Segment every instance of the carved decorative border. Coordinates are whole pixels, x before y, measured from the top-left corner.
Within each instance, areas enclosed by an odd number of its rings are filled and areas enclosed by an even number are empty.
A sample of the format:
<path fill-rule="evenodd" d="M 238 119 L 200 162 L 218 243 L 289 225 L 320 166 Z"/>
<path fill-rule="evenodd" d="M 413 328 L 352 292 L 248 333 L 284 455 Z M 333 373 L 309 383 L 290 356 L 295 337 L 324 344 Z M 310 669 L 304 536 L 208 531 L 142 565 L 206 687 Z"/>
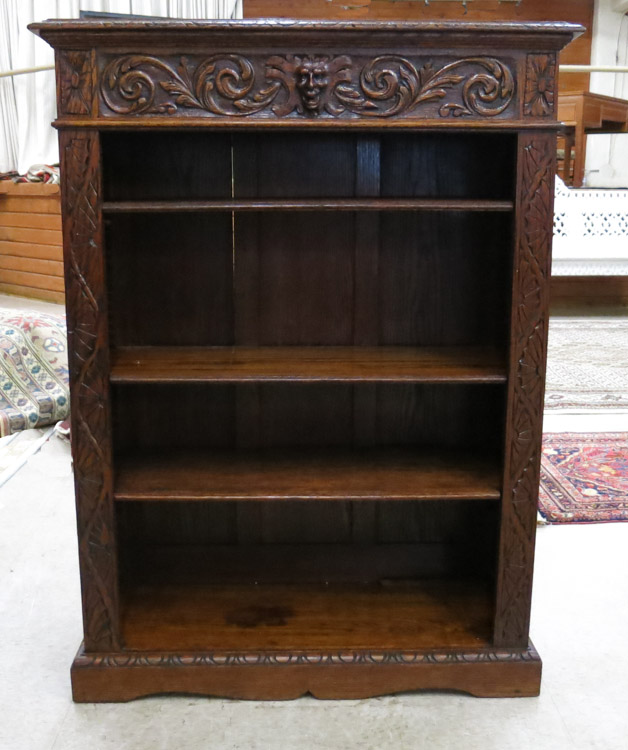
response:
<path fill-rule="evenodd" d="M 323 117 L 332 118 L 383 117 L 421 116 L 490 118 L 500 115 L 509 107 L 515 96 L 515 81 L 509 65 L 497 58 L 485 56 L 445 59 L 408 58 L 393 54 L 356 59 L 346 55 L 295 54 L 247 57 L 237 53 L 222 53 L 204 57 L 167 58 L 140 54 L 117 56 L 102 61 L 99 84 L 102 115 L 154 115 L 179 116 L 192 113 L 198 116 L 237 117 L 263 116 L 269 118 Z"/>
<path fill-rule="evenodd" d="M 86 647 L 91 650 L 116 649 L 119 643 L 116 633 L 118 624 L 117 581 L 108 400 L 108 360 L 106 300 L 99 194 L 99 135 L 89 132 L 67 131 L 60 134 L 61 168 L 63 176 L 63 211 L 66 303 L 68 315 L 68 330 L 73 456 L 76 495 L 85 641 Z"/>
<path fill-rule="evenodd" d="M 57 65 L 60 96 L 59 103 L 59 114 L 72 115 L 91 115 L 93 92 L 91 52 L 87 51 L 70 51 L 62 50 L 57 53 Z"/>
<path fill-rule="evenodd" d="M 548 318 L 548 303 L 553 215 L 553 190 L 555 163 L 555 137 L 547 134 L 534 135 L 524 134 L 520 136 L 520 181 L 518 202 L 519 226 L 515 264 L 511 329 L 511 364 L 506 455 L 500 555 L 500 576 L 497 594 L 495 641 L 500 646 L 517 646 L 527 642 L 528 637 L 540 464 Z"/>
<path fill-rule="evenodd" d="M 481 650 L 474 652 L 445 651 L 405 652 L 383 651 L 325 652 L 215 652 L 184 654 L 166 653 L 144 653 L 138 652 L 98 654 L 79 652 L 74 663 L 75 668 L 91 668 L 96 667 L 113 668 L 158 667 L 176 668 L 181 667 L 269 666 L 284 667 L 295 666 L 374 665 L 461 664 L 539 662 L 540 658 L 532 645 L 519 651 Z"/>
<path fill-rule="evenodd" d="M 526 78 L 524 96 L 524 106 L 523 110 L 525 116 L 541 118 L 546 117 L 553 118 L 555 109 L 556 61 L 556 54 L 528 54 L 526 60 Z"/>

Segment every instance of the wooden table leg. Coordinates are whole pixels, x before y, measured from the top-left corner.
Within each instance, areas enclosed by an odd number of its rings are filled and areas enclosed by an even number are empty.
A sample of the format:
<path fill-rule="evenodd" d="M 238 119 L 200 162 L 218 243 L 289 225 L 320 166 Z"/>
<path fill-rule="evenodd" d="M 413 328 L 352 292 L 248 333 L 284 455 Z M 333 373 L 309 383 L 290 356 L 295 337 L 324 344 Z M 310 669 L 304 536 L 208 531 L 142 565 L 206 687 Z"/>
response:
<path fill-rule="evenodd" d="M 564 136 L 564 156 L 562 174 L 562 179 L 567 186 L 572 184 L 571 173 L 572 150 L 574 145 L 575 129 L 571 127 L 565 129 Z"/>
<path fill-rule="evenodd" d="M 582 187 L 584 181 L 584 177 L 586 154 L 586 135 L 583 123 L 579 120 L 575 128 L 575 150 L 572 187 Z"/>

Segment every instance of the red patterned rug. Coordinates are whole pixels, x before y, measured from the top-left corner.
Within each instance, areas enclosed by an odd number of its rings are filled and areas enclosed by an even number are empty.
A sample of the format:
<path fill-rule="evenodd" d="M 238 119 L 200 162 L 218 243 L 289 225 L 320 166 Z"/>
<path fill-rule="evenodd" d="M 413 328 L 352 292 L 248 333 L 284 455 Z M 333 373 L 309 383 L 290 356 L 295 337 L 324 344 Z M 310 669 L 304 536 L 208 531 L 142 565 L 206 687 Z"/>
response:
<path fill-rule="evenodd" d="M 558 433 L 544 435 L 539 502 L 540 513 L 550 523 L 594 523 L 614 521 L 628 521 L 628 433 Z"/>

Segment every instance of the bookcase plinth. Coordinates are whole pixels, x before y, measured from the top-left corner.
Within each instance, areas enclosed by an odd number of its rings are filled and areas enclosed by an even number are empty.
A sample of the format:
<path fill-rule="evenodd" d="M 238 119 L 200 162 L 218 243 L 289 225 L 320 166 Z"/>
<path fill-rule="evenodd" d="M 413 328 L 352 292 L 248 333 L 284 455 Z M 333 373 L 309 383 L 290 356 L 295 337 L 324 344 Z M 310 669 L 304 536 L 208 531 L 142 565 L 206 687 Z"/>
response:
<path fill-rule="evenodd" d="M 72 670 L 73 699 L 77 702 L 121 702 L 151 695 L 178 693 L 253 700 L 288 700 L 309 694 L 320 699 L 359 699 L 414 690 L 442 690 L 464 692 L 479 697 L 534 697 L 540 693 L 542 662 L 531 642 L 527 649 L 423 651 L 419 652 L 277 653 L 140 653 L 87 654 L 81 649 L 75 658 Z"/>

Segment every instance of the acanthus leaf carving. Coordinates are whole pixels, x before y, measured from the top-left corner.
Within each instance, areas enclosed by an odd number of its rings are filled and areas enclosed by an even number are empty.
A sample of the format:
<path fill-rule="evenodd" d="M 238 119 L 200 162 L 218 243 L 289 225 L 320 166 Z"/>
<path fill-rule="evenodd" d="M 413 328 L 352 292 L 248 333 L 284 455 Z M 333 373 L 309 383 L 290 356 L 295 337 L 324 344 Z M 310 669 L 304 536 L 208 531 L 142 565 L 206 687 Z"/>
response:
<path fill-rule="evenodd" d="M 350 111 L 369 116 L 391 116 L 412 110 L 422 103 L 445 98 L 448 90 L 464 82 L 462 89 L 462 103 L 446 102 L 439 109 L 440 117 L 470 115 L 495 116 L 504 111 L 514 97 L 514 79 L 509 69 L 496 58 L 466 58 L 449 63 L 440 68 L 435 68 L 432 62 L 427 62 L 419 68 L 409 60 L 400 56 L 390 55 L 377 57 L 361 70 L 359 90 L 354 87 L 339 87 L 337 96 Z M 484 70 L 469 76 L 464 66 L 477 66 Z"/>
<path fill-rule="evenodd" d="M 105 66 L 100 79 L 101 96 L 108 110 L 117 114 L 175 114 L 181 109 L 195 109 L 216 116 L 247 116 L 261 113 L 267 116 L 391 117 L 412 115 L 420 106 L 432 102 L 442 102 L 436 113 L 442 118 L 468 116 L 493 117 L 505 111 L 515 96 L 515 81 L 509 68 L 503 61 L 490 57 L 468 57 L 447 62 L 440 66 L 431 60 L 413 60 L 397 55 L 383 55 L 359 62 L 346 55 L 272 55 L 267 58 L 250 59 L 241 54 L 221 53 L 194 62 L 183 56 L 177 64 L 155 56 L 127 55 L 111 59 Z"/>

